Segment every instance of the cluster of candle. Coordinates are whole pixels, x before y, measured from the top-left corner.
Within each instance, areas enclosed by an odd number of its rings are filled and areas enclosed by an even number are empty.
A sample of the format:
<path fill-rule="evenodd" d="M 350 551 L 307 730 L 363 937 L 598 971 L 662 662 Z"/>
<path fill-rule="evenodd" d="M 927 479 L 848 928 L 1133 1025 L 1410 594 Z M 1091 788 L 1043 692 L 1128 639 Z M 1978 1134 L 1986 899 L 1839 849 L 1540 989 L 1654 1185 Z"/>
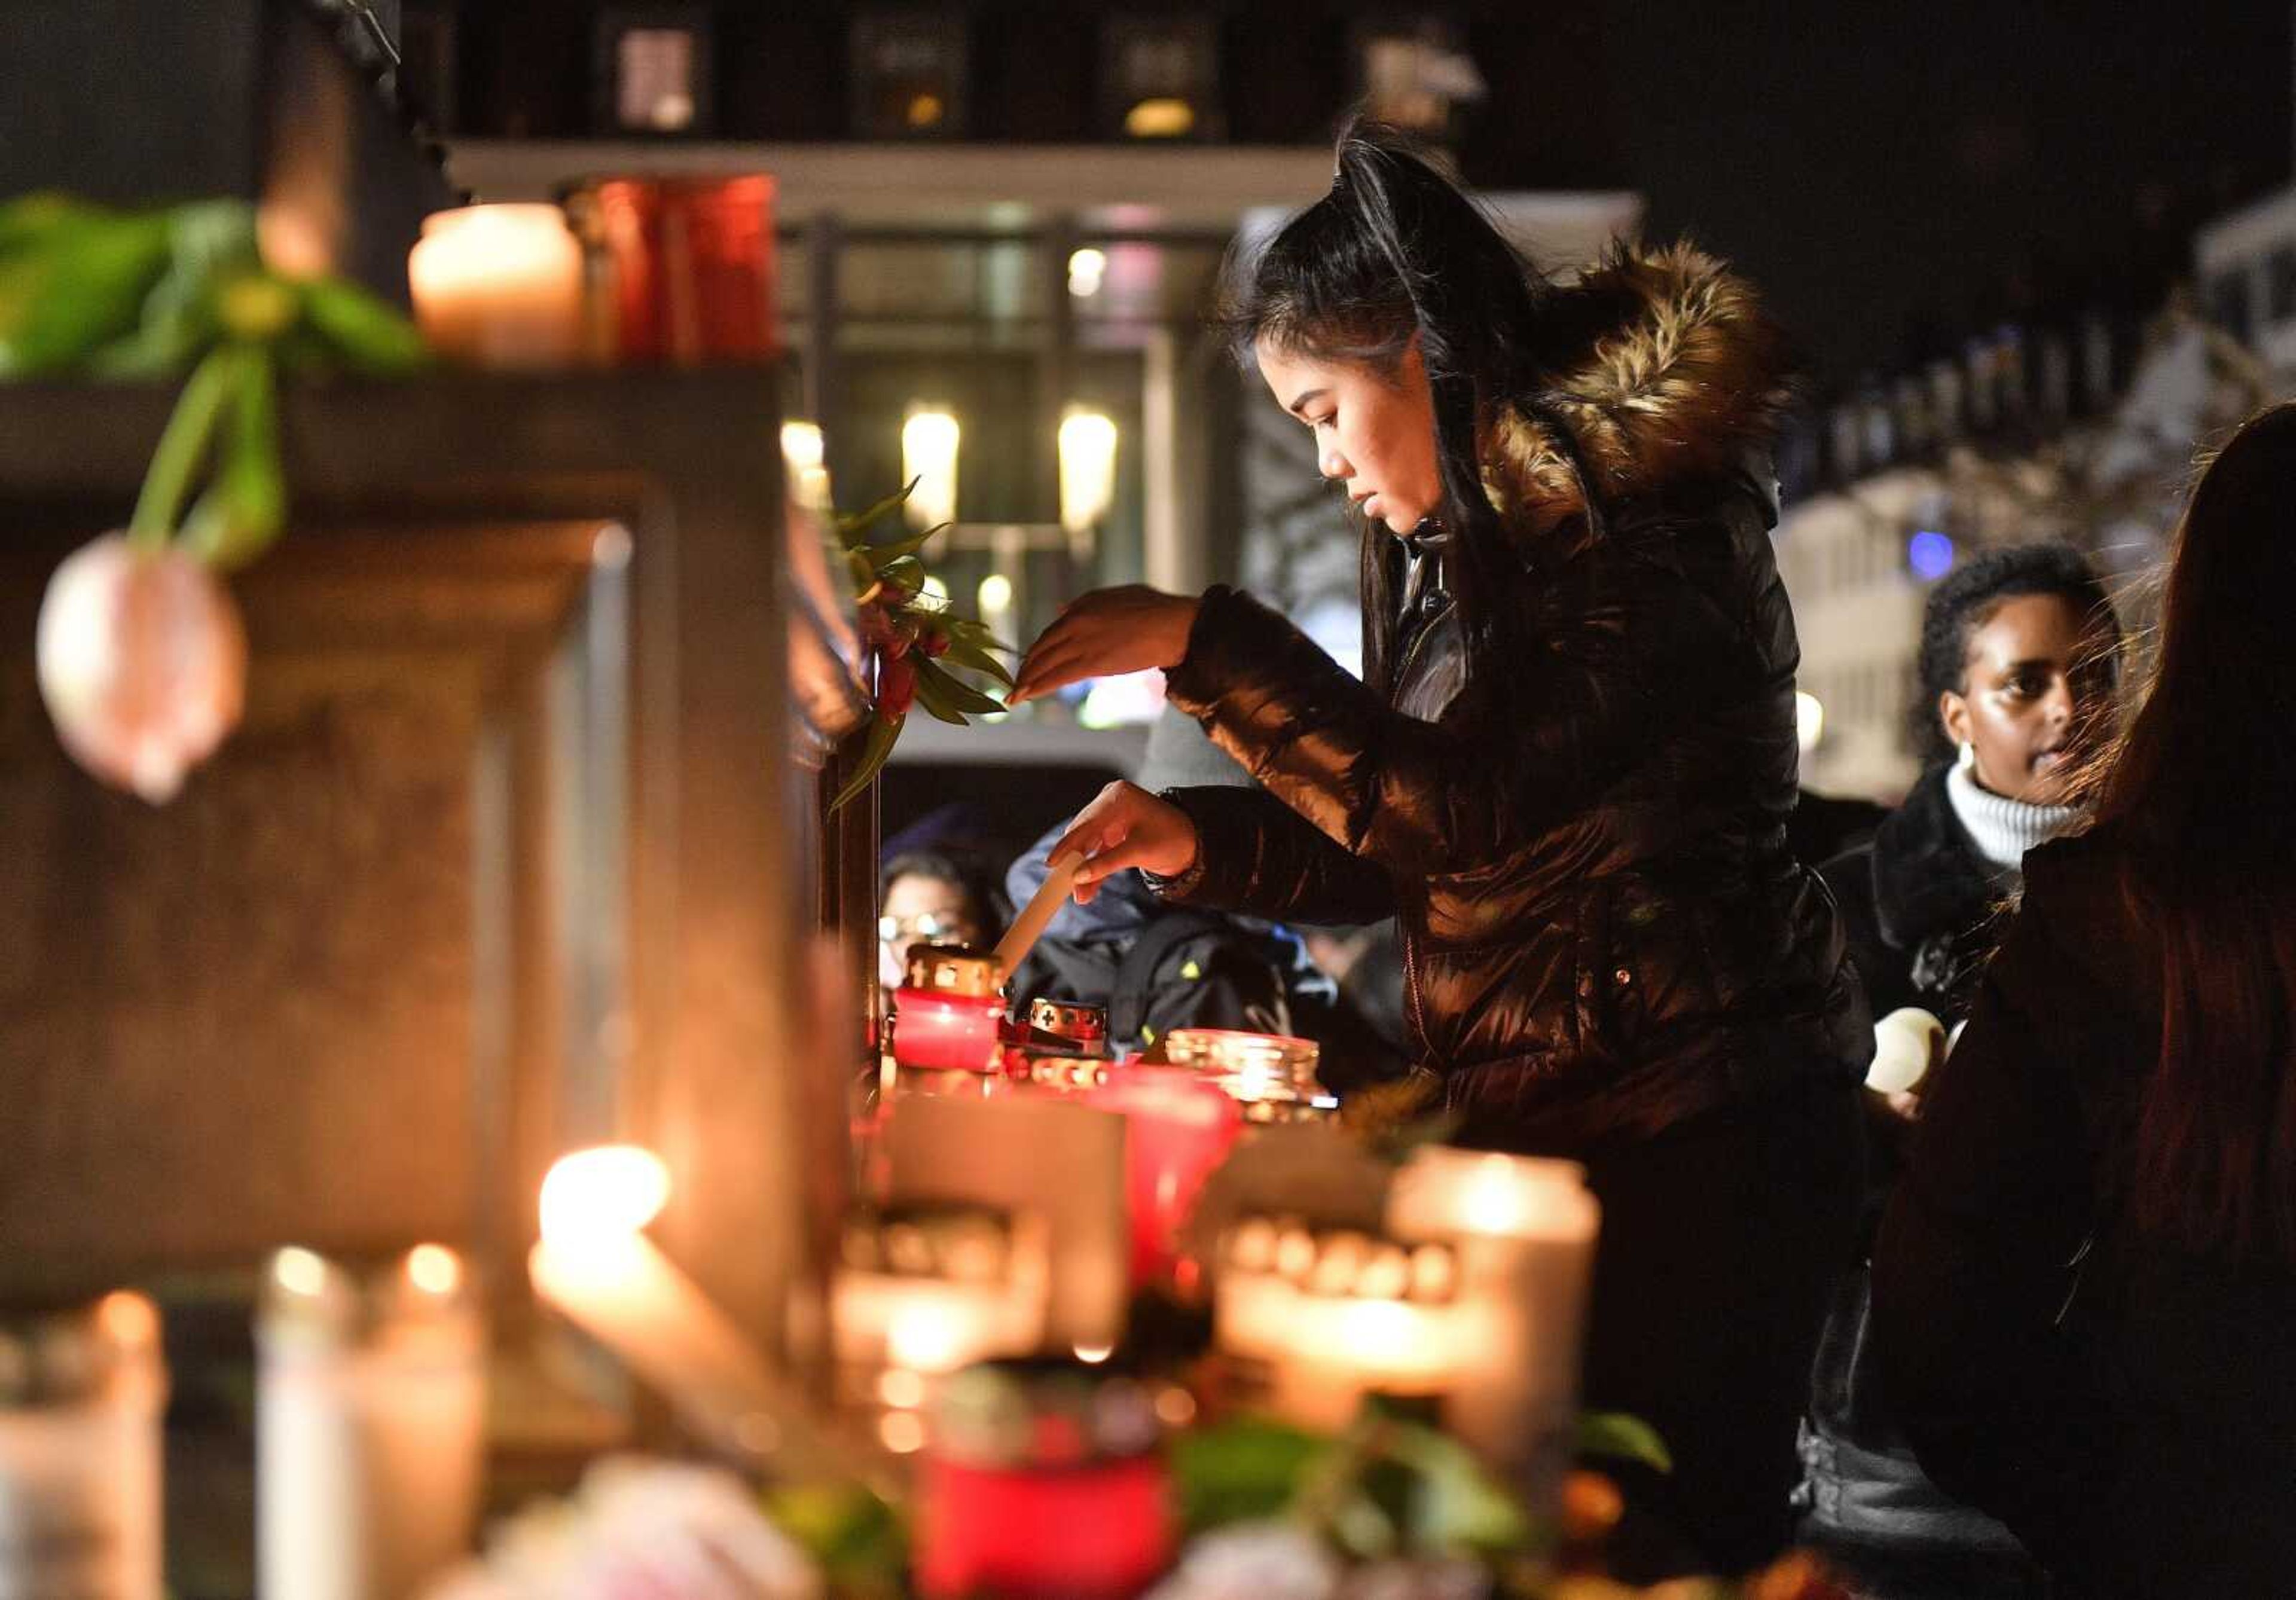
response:
<path fill-rule="evenodd" d="M 1379 1235 L 1260 1217 L 1241 1218 L 1225 1233 L 1217 1266 L 1214 1337 L 1262 1405 L 1303 1427 L 1339 1427 L 1373 1394 L 1412 1398 L 1438 1407 L 1445 1424 L 1497 1468 L 1537 1488 L 1551 1476 L 1575 1402 L 1578 1342 L 1598 1213 L 1575 1165 L 1433 1147 L 1421 1152 L 1395 1176 Z"/>
<path fill-rule="evenodd" d="M 1369 1395 L 1439 1398 L 1463 1364 L 1473 1330 L 1457 1296 L 1459 1276 L 1453 1251 L 1442 1243 L 1406 1244 L 1349 1229 L 1314 1230 L 1297 1220 L 1250 1217 L 1231 1228 L 1222 1241 L 1215 1308 L 1217 1342 L 1231 1359 L 1242 1396 L 1302 1426 L 1333 1430 L 1345 1425 Z"/>
<path fill-rule="evenodd" d="M 428 217 L 408 261 L 409 284 L 419 328 L 433 349 L 452 359 L 484 367 L 557 369 L 586 363 L 767 359 L 780 348 L 775 311 L 772 178 L 754 175 L 709 180 L 607 180 L 584 188 L 563 208 L 551 204 L 473 204 Z"/>
<path fill-rule="evenodd" d="M 360 1274 L 300 1246 L 280 1250 L 271 1259 L 258 1317 L 258 1585 L 264 1593 L 344 1600 L 409 1594 L 465 1555 L 474 1530 L 483 1458 L 486 1370 L 483 1326 L 463 1259 L 445 1246 L 422 1243 L 376 1274 Z"/>
<path fill-rule="evenodd" d="M 0 1323 L 0 1596 L 78 1596 L 92 1600 L 160 1600 L 162 1586 L 162 1411 L 168 1396 L 157 1309 L 143 1295 L 119 1291 L 78 1310 Z"/>
<path fill-rule="evenodd" d="M 1050 1272 L 1047 1230 L 1041 1217 L 972 1205 L 940 1203 L 855 1216 L 846 1226 L 840 1263 L 832 1283 L 831 1313 L 843 1401 L 856 1409 L 878 1412 L 875 1430 L 886 1449 L 904 1455 L 922 1447 L 925 1431 L 919 1414 L 946 1374 L 984 1359 L 1034 1353 L 1044 1342 Z"/>

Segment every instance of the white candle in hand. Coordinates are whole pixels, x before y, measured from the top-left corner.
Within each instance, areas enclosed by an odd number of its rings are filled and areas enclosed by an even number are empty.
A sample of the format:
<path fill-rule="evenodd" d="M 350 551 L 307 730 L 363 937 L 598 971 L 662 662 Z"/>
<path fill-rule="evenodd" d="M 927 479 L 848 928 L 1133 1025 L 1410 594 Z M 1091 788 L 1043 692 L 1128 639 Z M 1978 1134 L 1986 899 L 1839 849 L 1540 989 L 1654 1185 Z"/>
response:
<path fill-rule="evenodd" d="M 1884 1094 L 1905 1094 L 1914 1089 L 1943 1055 L 1947 1035 L 1941 1022 L 1929 1011 L 1915 1007 L 1902 1007 L 1883 1017 L 1874 1025 L 1876 1051 L 1866 1079 L 1867 1087 Z"/>
<path fill-rule="evenodd" d="M 994 956 L 1008 978 L 1033 947 L 1060 907 L 1074 890 L 1077 874 L 1084 863 L 1084 856 L 1072 852 L 1050 862 L 1046 881 L 1018 915 L 996 948 Z"/>

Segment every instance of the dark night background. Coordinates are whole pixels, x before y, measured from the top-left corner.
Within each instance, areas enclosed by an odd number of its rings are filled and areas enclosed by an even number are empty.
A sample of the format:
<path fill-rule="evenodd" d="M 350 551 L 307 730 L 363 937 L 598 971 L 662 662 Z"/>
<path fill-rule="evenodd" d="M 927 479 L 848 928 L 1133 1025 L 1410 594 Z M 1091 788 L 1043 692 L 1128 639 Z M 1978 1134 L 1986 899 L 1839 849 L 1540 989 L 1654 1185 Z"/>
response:
<path fill-rule="evenodd" d="M 2089 0 L 1931 0 L 1920 4 L 1821 4 L 1813 0 L 1634 0 L 1564 6 L 1475 0 L 1450 7 L 1492 92 L 1473 115 L 1461 154 L 1471 178 L 1500 188 L 1633 187 L 1646 195 L 1652 236 L 1690 231 L 1757 277 L 1801 337 L 1820 386 L 1847 385 L 1866 370 L 1928 357 L 2000 318 L 2096 305 L 2147 312 L 2186 262 L 2194 226 L 2288 181 L 2291 142 L 2291 7 L 2259 4 L 2114 8 Z M 1213 7 L 1220 21 L 1228 136 L 1238 142 L 1300 143 L 1325 137 L 1345 97 L 1349 27 L 1377 9 L 1326 0 Z M 973 138 L 1060 143 L 1091 136 L 1094 26 L 1105 4 L 983 0 L 969 8 L 975 79 Z M 717 5 L 722 103 L 731 136 L 773 139 L 844 137 L 844 5 L 772 1 Z M 471 132 L 548 134 L 581 129 L 590 8 L 567 0 L 464 6 L 463 124 Z"/>

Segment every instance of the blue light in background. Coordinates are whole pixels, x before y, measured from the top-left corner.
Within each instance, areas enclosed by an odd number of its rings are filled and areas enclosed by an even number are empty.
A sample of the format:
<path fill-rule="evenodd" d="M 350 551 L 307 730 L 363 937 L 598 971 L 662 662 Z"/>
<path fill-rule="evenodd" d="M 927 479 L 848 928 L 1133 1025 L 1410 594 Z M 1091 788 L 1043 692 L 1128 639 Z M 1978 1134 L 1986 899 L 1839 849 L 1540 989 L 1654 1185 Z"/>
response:
<path fill-rule="evenodd" d="M 1933 529 L 1914 532 L 1907 541 L 1906 558 L 1909 568 L 1919 579 L 1929 581 L 1941 578 L 1951 569 L 1955 559 L 1955 546 L 1950 537 Z"/>

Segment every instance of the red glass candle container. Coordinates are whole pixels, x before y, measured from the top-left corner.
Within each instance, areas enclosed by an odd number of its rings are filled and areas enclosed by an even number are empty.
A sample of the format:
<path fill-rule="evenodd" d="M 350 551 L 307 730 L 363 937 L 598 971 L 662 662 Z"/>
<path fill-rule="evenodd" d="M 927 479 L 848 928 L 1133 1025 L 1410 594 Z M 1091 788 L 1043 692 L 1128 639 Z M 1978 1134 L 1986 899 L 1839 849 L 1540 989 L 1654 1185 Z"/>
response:
<path fill-rule="evenodd" d="M 1128 1376 L 1077 1363 L 1044 1360 L 983 1364 L 952 1377 L 939 1397 L 921 1478 L 914 1575 L 924 1600 L 956 1600 L 988 1594 L 1007 1600 L 1126 1600 L 1147 1588 L 1169 1563 L 1174 1548 L 1169 1487 L 1152 1400 L 1144 1388 Z"/>
<path fill-rule="evenodd" d="M 897 1065 L 903 1069 L 989 1074 L 1000 1072 L 1005 1005 L 1000 990 L 1001 972 L 994 957 L 965 947 L 922 944 L 910 947 L 906 965 L 906 981 L 893 1000 L 892 1053 Z"/>
<path fill-rule="evenodd" d="M 668 362 L 678 365 L 767 360 L 780 350 L 775 297 L 775 183 L 765 174 L 712 179 L 617 178 L 595 185 L 598 224 L 611 266 L 617 321 L 616 354 L 622 362 Z"/>
<path fill-rule="evenodd" d="M 1222 1162 L 1242 1129 L 1242 1108 L 1223 1090 L 1185 1070 L 1134 1064 L 1114 1070 L 1092 1101 L 1127 1118 L 1127 1185 L 1134 1286 L 1170 1281 L 1180 1260 L 1178 1235 L 1207 1178 Z"/>

